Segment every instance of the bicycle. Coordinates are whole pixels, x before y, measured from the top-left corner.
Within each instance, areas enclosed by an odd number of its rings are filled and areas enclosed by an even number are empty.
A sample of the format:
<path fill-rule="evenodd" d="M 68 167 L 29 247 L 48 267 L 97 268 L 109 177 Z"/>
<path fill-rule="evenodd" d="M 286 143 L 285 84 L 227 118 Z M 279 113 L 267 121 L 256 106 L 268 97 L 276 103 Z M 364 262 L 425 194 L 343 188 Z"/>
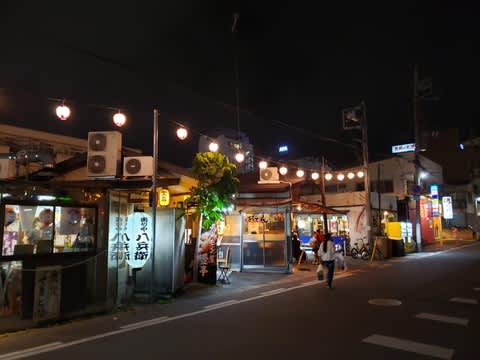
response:
<path fill-rule="evenodd" d="M 360 258 L 364 260 L 368 260 L 370 255 L 370 252 L 367 246 L 365 239 L 365 237 L 364 237 L 355 242 L 353 247 L 350 250 L 350 254 L 353 259 L 357 259 Z M 359 246 L 358 242 L 361 242 L 361 246 Z"/>

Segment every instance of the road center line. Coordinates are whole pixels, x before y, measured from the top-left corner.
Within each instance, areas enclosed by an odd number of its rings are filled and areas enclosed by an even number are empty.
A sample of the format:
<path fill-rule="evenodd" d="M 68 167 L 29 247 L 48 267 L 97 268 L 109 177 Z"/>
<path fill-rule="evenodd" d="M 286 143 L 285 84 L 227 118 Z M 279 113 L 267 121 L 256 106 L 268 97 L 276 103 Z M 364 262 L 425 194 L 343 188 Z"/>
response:
<path fill-rule="evenodd" d="M 449 300 L 450 302 L 454 302 L 468 304 L 476 305 L 478 304 L 478 300 L 476 299 L 466 298 L 454 297 Z"/>
<path fill-rule="evenodd" d="M 374 334 L 362 340 L 364 342 L 372 344 L 396 349 L 415 353 L 448 360 L 452 359 L 455 351 L 456 350 L 433 345 L 426 344 L 398 338 Z"/>
<path fill-rule="evenodd" d="M 448 323 L 459 325 L 467 326 L 469 321 L 470 320 L 462 318 L 456 317 L 452 317 L 438 314 L 426 313 L 420 313 L 414 316 L 417 318 L 431 320 Z"/>

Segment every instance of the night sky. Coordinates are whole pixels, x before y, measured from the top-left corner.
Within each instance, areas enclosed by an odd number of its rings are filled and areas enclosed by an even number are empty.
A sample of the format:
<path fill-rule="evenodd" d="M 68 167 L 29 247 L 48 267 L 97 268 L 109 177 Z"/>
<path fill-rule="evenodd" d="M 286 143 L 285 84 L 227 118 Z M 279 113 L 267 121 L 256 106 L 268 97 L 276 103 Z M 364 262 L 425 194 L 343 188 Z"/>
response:
<path fill-rule="evenodd" d="M 18 1 L 2 1 L 0 8 L 0 122 L 86 138 L 88 131 L 116 130 L 111 120 L 113 109 L 122 108 L 130 119 L 122 130 L 125 145 L 142 149 L 151 155 L 153 107 L 160 109 L 160 158 L 189 167 L 196 150 L 198 135 L 218 127 L 236 128 L 235 101 L 234 50 L 237 45 L 239 69 L 240 129 L 249 135 L 257 156 L 272 154 L 280 143 L 287 143 L 297 156 L 324 156 L 335 166 L 353 165 L 357 159 L 352 148 L 339 143 L 352 144 L 357 134 L 342 129 L 341 109 L 366 101 L 368 115 L 370 159 L 381 158 L 390 154 L 392 145 L 413 142 L 412 94 L 414 64 L 418 64 L 420 78 L 432 77 L 434 101 L 423 101 L 422 111 L 430 128 L 461 127 L 465 134 L 479 134 L 478 110 L 479 56 L 474 50 L 479 38 L 478 16 L 473 6 L 452 5 L 445 7 L 435 4 L 393 7 L 344 6 L 327 7 L 299 1 L 273 6 L 270 2 L 188 1 L 116 1 L 48 2 Z M 65 98 L 74 112 L 70 120 L 62 122 L 53 114 L 57 103 L 51 99 Z M 174 121 L 190 126 L 194 135 L 182 144 L 174 137 Z M 231 30 L 234 11 L 240 14 L 235 41 Z"/>

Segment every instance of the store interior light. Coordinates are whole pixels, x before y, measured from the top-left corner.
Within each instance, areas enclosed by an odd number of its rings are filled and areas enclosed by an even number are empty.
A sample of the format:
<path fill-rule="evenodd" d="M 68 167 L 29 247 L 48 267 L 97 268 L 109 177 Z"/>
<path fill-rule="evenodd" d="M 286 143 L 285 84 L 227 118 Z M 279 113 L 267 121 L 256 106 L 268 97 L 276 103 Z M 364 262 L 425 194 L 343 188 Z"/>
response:
<path fill-rule="evenodd" d="M 279 169 L 280 174 L 282 175 L 286 175 L 288 172 L 288 170 L 286 166 L 281 166 Z"/>
<path fill-rule="evenodd" d="M 423 179 L 427 178 L 428 177 L 428 173 L 424 172 L 421 172 L 420 174 L 420 178 Z"/>
<path fill-rule="evenodd" d="M 268 167 L 268 163 L 265 161 L 263 160 L 259 162 L 259 168 L 262 169 L 266 169 Z"/>
<path fill-rule="evenodd" d="M 51 195 L 38 195 L 37 197 L 38 201 L 52 201 L 56 199 L 56 197 Z"/>

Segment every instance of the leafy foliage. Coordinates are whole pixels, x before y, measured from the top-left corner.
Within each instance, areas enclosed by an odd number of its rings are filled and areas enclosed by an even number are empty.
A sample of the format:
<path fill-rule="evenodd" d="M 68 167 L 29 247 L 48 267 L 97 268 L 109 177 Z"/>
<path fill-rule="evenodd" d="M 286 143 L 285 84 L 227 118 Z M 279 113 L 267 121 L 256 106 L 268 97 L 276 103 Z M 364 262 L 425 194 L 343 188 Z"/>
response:
<path fill-rule="evenodd" d="M 193 161 L 192 168 L 192 172 L 199 180 L 198 186 L 192 188 L 191 200 L 196 203 L 199 210 L 203 217 L 203 227 L 207 229 L 218 221 L 223 219 L 223 214 L 226 208 L 231 205 L 232 195 L 237 192 L 239 181 L 236 175 L 236 165 L 229 162 L 225 155 L 213 152 L 205 152 L 203 153 L 197 153 Z"/>

